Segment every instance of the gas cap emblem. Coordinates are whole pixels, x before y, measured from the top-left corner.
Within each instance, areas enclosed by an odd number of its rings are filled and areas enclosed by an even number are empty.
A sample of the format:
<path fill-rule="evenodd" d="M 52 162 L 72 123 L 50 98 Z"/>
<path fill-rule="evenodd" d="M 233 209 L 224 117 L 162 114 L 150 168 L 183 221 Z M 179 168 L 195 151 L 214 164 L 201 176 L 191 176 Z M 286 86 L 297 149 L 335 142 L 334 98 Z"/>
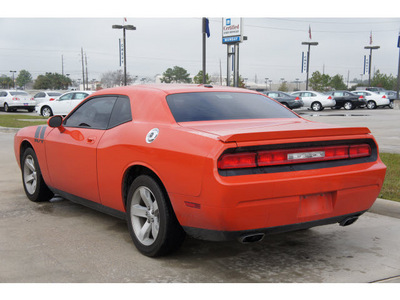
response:
<path fill-rule="evenodd" d="M 159 133 L 159 129 L 157 128 L 152 128 L 154 129 L 150 130 L 146 137 L 146 142 L 148 143 L 152 143 L 157 137 Z"/>

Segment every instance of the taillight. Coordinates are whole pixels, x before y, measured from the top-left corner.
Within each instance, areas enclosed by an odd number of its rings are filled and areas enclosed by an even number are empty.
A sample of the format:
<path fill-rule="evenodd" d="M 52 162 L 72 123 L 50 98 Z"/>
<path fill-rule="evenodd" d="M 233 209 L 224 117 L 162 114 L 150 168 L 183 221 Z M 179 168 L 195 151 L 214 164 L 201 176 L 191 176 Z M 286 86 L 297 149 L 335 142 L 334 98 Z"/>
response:
<path fill-rule="evenodd" d="M 56 100 L 54 98 L 50 98 L 49 101 L 51 101 Z"/>
<path fill-rule="evenodd" d="M 315 147 L 292 149 L 285 149 L 262 151 L 233 154 L 225 154 L 221 156 L 218 162 L 218 169 L 233 169 L 261 167 L 266 166 L 270 166 L 316 162 L 354 158 L 367 157 L 371 155 L 371 147 L 367 144 L 360 144 L 358 145 L 347 145 L 333 146 Z"/>
<path fill-rule="evenodd" d="M 32 101 L 35 100 L 33 97 L 29 99 Z"/>
<path fill-rule="evenodd" d="M 359 100 L 363 100 L 364 98 L 365 97 L 361 95 L 360 97 L 359 95 Z"/>
<path fill-rule="evenodd" d="M 301 99 L 298 97 L 296 97 L 295 100 L 299 101 Z"/>
<path fill-rule="evenodd" d="M 221 169 L 225 169 L 246 168 L 252 168 L 257 166 L 256 163 L 256 157 L 257 153 L 253 152 L 249 153 L 229 154 L 222 155 L 218 162 L 218 168 Z"/>
<path fill-rule="evenodd" d="M 328 96 L 328 99 L 331 100 L 333 98 L 330 96 Z"/>
<path fill-rule="evenodd" d="M 382 98 L 386 98 L 386 95 L 383 95 Z"/>
<path fill-rule="evenodd" d="M 13 97 L 12 100 L 18 101 L 21 100 L 17 97 Z"/>

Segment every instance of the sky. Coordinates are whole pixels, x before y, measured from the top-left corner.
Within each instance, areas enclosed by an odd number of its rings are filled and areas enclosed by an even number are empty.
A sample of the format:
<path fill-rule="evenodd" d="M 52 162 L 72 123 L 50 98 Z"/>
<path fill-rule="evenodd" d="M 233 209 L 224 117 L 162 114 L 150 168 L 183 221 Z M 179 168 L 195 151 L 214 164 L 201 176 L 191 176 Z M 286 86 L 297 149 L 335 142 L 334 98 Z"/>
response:
<path fill-rule="evenodd" d="M 71 0 L 66 7 L 57 7 L 55 1 L 18 2 L 0 13 L 0 74 L 11 76 L 10 70 L 28 70 L 34 78 L 47 72 L 68 73 L 72 79 L 82 78 L 81 47 L 87 58 L 89 78 L 99 80 L 104 72 L 119 70 L 119 40 L 122 36 L 122 30 L 111 29 L 114 24 L 130 24 L 136 26 L 136 31 L 126 31 L 127 71 L 134 76 L 151 78 L 175 66 L 184 67 L 193 77 L 202 69 L 202 47 L 201 20 L 203 16 L 209 18 L 211 36 L 207 40 L 207 72 L 211 75 L 226 75 L 227 46 L 222 43 L 222 17 L 242 17 L 244 34 L 249 39 L 240 44 L 240 75 L 249 81 L 263 83 L 267 77 L 275 83 L 283 78 L 287 81 L 305 80 L 306 73 L 301 73 L 301 56 L 308 48 L 301 43 L 309 40 L 309 29 L 313 40 L 320 44 L 311 48 L 310 73 L 317 71 L 333 76 L 337 74 L 350 78 L 367 79 L 368 74 L 362 76 L 364 55 L 370 54 L 364 47 L 370 45 L 371 34 L 373 45 L 379 45 L 380 49 L 373 51 L 372 68 L 386 74 L 397 76 L 399 59 L 397 44 L 400 28 L 400 5 L 386 0 L 380 1 L 381 5 L 373 10 L 364 2 L 335 1 L 335 10 L 325 1 L 288 1 L 283 4 L 274 4 L 269 1 L 222 1 L 218 4 L 214 1 L 193 2 L 187 1 L 156 1 L 143 5 L 137 5 L 138 1 L 128 1 L 116 0 L 105 5 L 90 1 L 86 2 Z"/>

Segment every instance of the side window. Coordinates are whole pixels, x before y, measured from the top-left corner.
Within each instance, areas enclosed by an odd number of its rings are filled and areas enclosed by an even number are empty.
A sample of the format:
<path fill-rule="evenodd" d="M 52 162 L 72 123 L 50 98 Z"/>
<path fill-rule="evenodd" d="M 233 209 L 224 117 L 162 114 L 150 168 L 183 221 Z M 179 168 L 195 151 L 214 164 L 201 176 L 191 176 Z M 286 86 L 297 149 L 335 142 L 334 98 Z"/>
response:
<path fill-rule="evenodd" d="M 113 110 L 111 114 L 110 122 L 109 123 L 108 128 L 112 128 L 119 125 L 133 120 L 132 119 L 130 100 L 128 97 L 120 96 L 119 96 L 116 102 Z"/>
<path fill-rule="evenodd" d="M 100 96 L 91 99 L 87 101 L 80 106 L 64 121 L 64 125 L 68 127 L 77 127 L 99 129 L 107 129 L 110 118 L 117 96 Z"/>
<path fill-rule="evenodd" d="M 73 100 L 81 100 L 87 97 L 89 95 L 86 93 L 74 93 L 73 96 Z"/>
<path fill-rule="evenodd" d="M 73 93 L 68 93 L 70 94 L 67 94 L 59 98 L 59 101 L 70 100 L 72 99 Z"/>
<path fill-rule="evenodd" d="M 334 92 L 334 96 L 338 96 L 339 97 L 343 96 L 343 92 Z"/>
<path fill-rule="evenodd" d="M 269 93 L 268 96 L 272 98 L 277 98 L 278 97 L 278 93 Z"/>

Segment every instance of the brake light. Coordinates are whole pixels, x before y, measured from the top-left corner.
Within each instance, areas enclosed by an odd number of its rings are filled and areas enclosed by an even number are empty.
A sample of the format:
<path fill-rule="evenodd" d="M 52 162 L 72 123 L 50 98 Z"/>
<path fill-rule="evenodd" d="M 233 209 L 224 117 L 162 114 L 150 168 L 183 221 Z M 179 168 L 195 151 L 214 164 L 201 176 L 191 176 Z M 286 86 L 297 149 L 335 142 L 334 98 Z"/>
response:
<path fill-rule="evenodd" d="M 386 95 L 383 95 L 382 98 L 386 98 Z"/>
<path fill-rule="evenodd" d="M 218 162 L 218 169 L 229 169 L 252 168 L 256 167 L 284 165 L 314 162 L 337 160 L 354 158 L 367 157 L 371 155 L 371 147 L 367 144 L 361 144 L 357 145 L 347 145 L 333 146 L 313 147 L 293 149 L 283 149 L 242 153 L 234 154 L 225 154 L 221 156 Z"/>
<path fill-rule="evenodd" d="M 330 96 L 328 96 L 328 99 L 331 100 L 333 98 Z"/>
<path fill-rule="evenodd" d="M 17 100 L 21 100 L 17 97 L 13 97 L 12 100 L 19 101 Z"/>
<path fill-rule="evenodd" d="M 300 99 L 301 98 L 297 97 L 295 98 L 295 102 L 296 100 L 299 101 Z"/>
<path fill-rule="evenodd" d="M 32 101 L 36 99 L 32 98 L 34 97 L 30 98 L 31 101 L 32 99 Z"/>
<path fill-rule="evenodd" d="M 49 101 L 51 101 L 56 100 L 54 98 L 50 98 Z"/>
<path fill-rule="evenodd" d="M 364 98 L 365 97 L 361 95 L 360 97 L 359 95 L 359 100 L 363 100 Z"/>
<path fill-rule="evenodd" d="M 227 154 L 224 155 L 219 159 L 218 164 L 218 168 L 221 169 L 248 168 L 257 167 L 256 161 L 256 157 L 257 153 L 253 152 L 251 153 Z"/>

